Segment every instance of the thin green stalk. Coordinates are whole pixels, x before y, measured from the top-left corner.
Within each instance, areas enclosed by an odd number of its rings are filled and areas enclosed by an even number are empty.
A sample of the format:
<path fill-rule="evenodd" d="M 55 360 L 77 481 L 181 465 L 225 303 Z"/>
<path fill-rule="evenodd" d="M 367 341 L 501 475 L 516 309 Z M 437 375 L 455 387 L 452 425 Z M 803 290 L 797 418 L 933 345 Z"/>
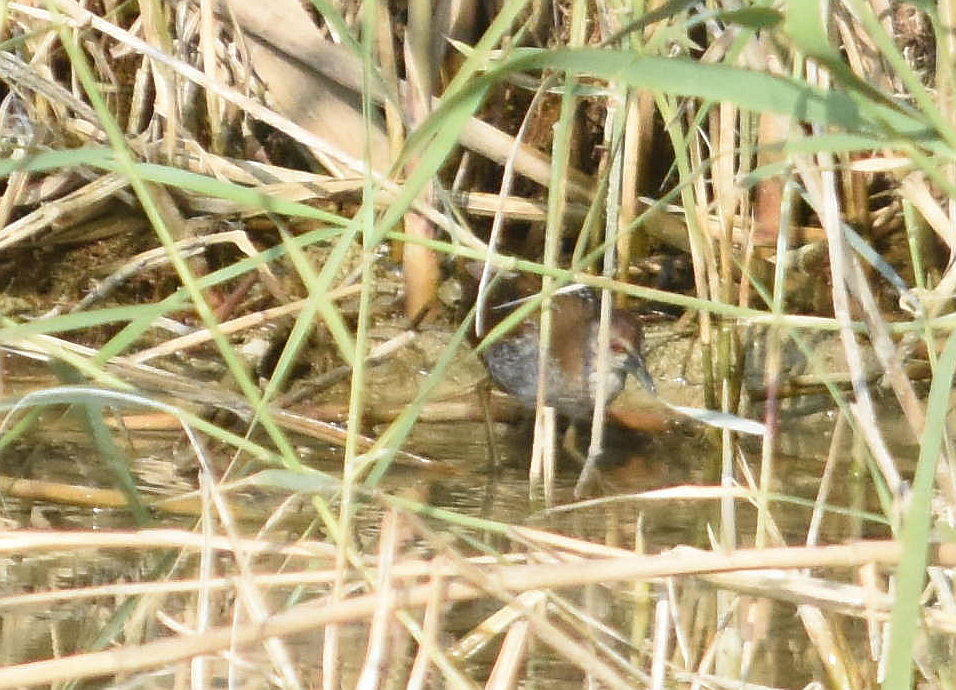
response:
<path fill-rule="evenodd" d="M 58 34 L 77 75 L 97 113 L 113 149 L 120 171 L 127 176 L 150 222 L 168 253 L 172 264 L 189 293 L 195 309 L 210 333 L 231 373 L 244 395 L 257 408 L 261 402 L 258 390 L 246 372 L 236 353 L 218 327 L 218 320 L 197 285 L 194 277 L 185 260 L 175 246 L 175 242 L 145 182 L 139 175 L 123 134 L 108 109 L 100 93 L 86 58 L 74 40 L 72 33 L 62 22 L 58 28 Z M 292 446 L 266 408 L 262 410 L 262 424 L 289 467 L 302 467 Z M 49 11 L 56 17 L 60 16 L 54 5 L 48 4 Z"/>
<path fill-rule="evenodd" d="M 926 427 L 920 442 L 920 452 L 911 490 L 902 499 L 906 501 L 907 509 L 900 534 L 903 550 L 896 576 L 895 597 L 891 622 L 887 672 L 882 686 L 883 690 L 907 690 L 913 686 L 914 646 L 922 615 L 921 597 L 925 579 L 933 511 L 932 504 L 936 470 L 946 429 L 946 421 L 956 365 L 956 331 L 949 336 L 933 378 L 928 399 Z"/>

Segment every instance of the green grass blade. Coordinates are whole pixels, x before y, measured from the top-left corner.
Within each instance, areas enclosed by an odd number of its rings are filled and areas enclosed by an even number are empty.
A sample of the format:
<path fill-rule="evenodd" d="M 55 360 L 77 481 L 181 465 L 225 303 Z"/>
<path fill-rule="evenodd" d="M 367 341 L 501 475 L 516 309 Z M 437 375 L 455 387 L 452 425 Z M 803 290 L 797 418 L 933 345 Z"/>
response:
<path fill-rule="evenodd" d="M 921 618 L 921 597 L 926 577 L 926 566 L 931 524 L 933 491 L 938 459 L 941 451 L 954 375 L 956 371 L 956 333 L 951 333 L 937 367 L 931 385 L 928 401 L 926 426 L 920 441 L 920 453 L 911 491 L 905 498 L 907 506 L 900 535 L 903 551 L 897 572 L 895 591 L 896 598 L 892 612 L 887 674 L 882 687 L 886 690 L 911 689 L 913 681 L 913 661 L 914 645 Z"/>

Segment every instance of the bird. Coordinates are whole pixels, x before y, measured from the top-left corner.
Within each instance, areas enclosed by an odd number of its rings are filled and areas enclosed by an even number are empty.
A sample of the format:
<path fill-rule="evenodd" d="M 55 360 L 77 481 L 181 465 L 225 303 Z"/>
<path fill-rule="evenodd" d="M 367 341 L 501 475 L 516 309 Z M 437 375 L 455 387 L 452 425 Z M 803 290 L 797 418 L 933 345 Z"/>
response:
<path fill-rule="evenodd" d="M 577 421 L 590 420 L 595 406 L 600 373 L 598 369 L 599 351 L 600 297 L 593 289 L 578 285 L 576 289 L 555 294 L 551 299 L 552 319 L 551 336 L 546 367 L 547 375 L 545 403 L 570 420 Z M 486 366 L 493 381 L 527 408 L 536 407 L 539 365 L 540 320 L 537 313 L 532 313 L 510 331 L 486 346 L 482 354 Z M 615 308 L 611 313 L 605 389 L 606 401 L 612 402 L 622 391 L 628 374 L 632 374 L 651 394 L 656 392 L 653 380 L 647 368 L 642 352 L 644 338 L 642 327 L 631 313 Z M 488 306 L 492 326 L 506 316 L 516 304 L 514 300 L 493 302 Z M 513 292 L 518 288 L 506 286 L 504 292 Z M 498 297 L 501 289 L 490 296 Z"/>

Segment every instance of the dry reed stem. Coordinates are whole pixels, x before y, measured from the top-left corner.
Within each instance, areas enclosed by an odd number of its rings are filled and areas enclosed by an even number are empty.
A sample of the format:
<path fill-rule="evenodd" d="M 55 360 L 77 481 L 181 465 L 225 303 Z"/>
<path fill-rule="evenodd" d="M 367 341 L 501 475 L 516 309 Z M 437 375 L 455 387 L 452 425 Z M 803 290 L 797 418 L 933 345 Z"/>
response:
<path fill-rule="evenodd" d="M 862 370 L 855 368 L 860 359 L 855 335 L 850 328 L 850 308 L 861 306 L 876 340 L 883 369 L 891 374 L 890 382 L 906 413 L 913 435 L 918 436 L 923 426 L 921 402 L 916 398 L 911 382 L 914 372 L 902 366 L 901 351 L 890 339 L 889 330 L 872 294 L 878 280 L 863 272 L 851 249 L 843 243 L 839 223 L 844 217 L 870 230 L 878 229 L 882 219 L 893 215 L 889 212 L 876 213 L 871 201 L 864 198 L 864 175 L 880 174 L 904 177 L 893 188 L 893 193 L 912 208 L 933 230 L 941 241 L 951 248 L 955 243 L 952 229 L 953 201 L 942 202 L 924 173 L 909 173 L 913 162 L 888 150 L 882 157 L 856 161 L 853 156 L 818 156 L 814 166 L 805 160 L 797 160 L 799 178 L 805 186 L 822 221 L 823 228 L 813 227 L 790 245 L 783 244 L 776 249 L 778 262 L 801 253 L 820 252 L 810 244 L 826 233 L 831 263 L 830 277 L 834 287 L 834 300 L 852 370 L 846 379 L 855 383 L 857 401 L 850 410 L 859 423 L 858 433 L 865 438 L 891 488 L 900 485 L 902 472 L 897 468 L 898 459 L 891 454 L 870 398 L 870 386 L 874 378 L 864 379 Z M 773 180 L 758 187 L 756 217 L 752 221 L 746 208 L 747 198 L 736 185 L 746 172 L 745 147 L 755 147 L 759 150 L 773 140 L 779 140 L 781 127 L 761 129 L 752 143 L 748 139 L 752 134 L 744 124 L 743 116 L 725 103 L 719 104 L 705 124 L 710 126 L 709 136 L 697 129 L 694 108 L 684 111 L 673 100 L 665 105 L 661 99 L 661 112 L 667 111 L 666 125 L 685 124 L 683 154 L 688 156 L 693 175 L 712 164 L 713 179 L 706 179 L 706 174 L 698 175 L 687 195 L 682 211 L 694 227 L 699 226 L 703 232 L 693 234 L 695 269 L 700 295 L 726 303 L 745 303 L 751 286 L 748 278 L 742 279 L 738 296 L 732 290 L 741 246 L 774 247 L 774 234 L 779 226 L 782 201 Z M 893 544 L 870 543 L 855 545 L 859 551 L 840 552 L 827 549 L 744 551 L 725 556 L 684 552 L 675 554 L 691 572 L 704 573 L 708 562 L 717 570 L 726 566 L 711 563 L 708 558 L 744 559 L 729 567 L 843 567 L 863 564 L 867 585 L 861 588 L 809 578 L 775 579 L 779 574 L 755 572 L 699 575 L 720 587 L 799 603 L 806 628 L 824 659 L 833 658 L 828 671 L 833 683 L 842 687 L 860 684 L 858 672 L 842 654 L 835 624 L 823 616 L 819 608 L 867 616 L 872 629 L 885 619 L 893 598 L 877 589 L 877 580 L 872 563 L 894 563 Z M 353 181 L 334 182 L 278 168 L 225 160 L 199 149 L 195 142 L 182 142 L 175 136 L 183 108 L 173 87 L 172 70 L 182 68 L 175 60 L 165 66 L 158 62 L 152 65 L 144 59 L 136 77 L 140 93 L 146 89 L 141 85 L 153 77 L 168 88 L 157 96 L 158 108 L 168 117 L 162 124 L 166 155 L 170 161 L 182 151 L 191 151 L 187 164 L 195 169 L 251 184 L 270 194 L 286 194 L 296 199 L 353 194 L 357 188 Z M 516 541 L 563 550 L 562 578 L 548 580 L 541 566 L 527 566 L 525 570 L 487 569 L 486 578 L 509 591 L 519 591 L 520 587 L 578 586 L 596 577 L 625 580 L 642 571 L 617 550 L 531 530 L 515 529 L 512 533 Z M 850 68 L 863 79 L 888 93 L 901 92 L 906 84 L 896 75 L 887 73 L 874 46 L 852 16 L 841 7 L 836 7 L 833 20 Z M 201 47 L 205 56 L 203 81 L 208 115 L 213 132 L 213 152 L 220 136 L 216 131 L 224 114 L 226 87 L 220 83 L 217 67 L 210 62 L 217 38 L 210 10 L 214 3 L 204 1 Z M 84 103 L 49 78 L 31 86 L 29 74 L 21 74 L 16 80 L 43 95 L 36 110 L 45 116 L 63 114 L 68 108 L 87 121 L 67 123 L 64 130 L 96 134 L 96 117 L 90 115 Z M 538 632 L 548 636 L 554 646 L 587 667 L 591 660 L 581 647 L 561 638 L 561 631 L 546 628 L 547 621 L 530 617 L 512 625 L 509 637 L 515 657 L 502 657 L 499 683 L 511 677 L 526 636 Z M 482 589 L 496 589 L 450 582 L 447 594 L 437 580 L 456 577 L 456 569 L 435 566 L 440 572 L 434 585 L 423 585 L 400 591 L 390 591 L 395 581 L 389 576 L 384 587 L 393 597 L 418 596 L 411 605 L 421 605 L 429 598 L 435 620 L 442 603 L 456 596 L 463 598 L 479 596 Z M 62 197 L 7 227 L 14 235 L 5 234 L 3 241 L 12 247 L 55 227 L 64 214 L 76 210 L 69 195 Z M 719 497 L 726 501 L 724 532 L 727 545 L 738 539 L 733 521 L 736 498 L 754 499 L 754 491 L 705 487 L 696 493 L 687 489 L 623 500 L 657 502 L 683 496 L 688 498 Z M 697 677 L 680 675 L 681 669 L 673 670 L 669 660 L 673 657 L 665 631 L 676 616 L 667 617 L 663 599 L 660 603 L 660 624 L 657 631 L 658 650 L 651 662 L 655 684 L 663 687 L 666 670 L 671 670 L 675 678 L 692 678 L 693 683 L 700 684 L 711 660 L 700 659 Z M 922 304 L 930 317 L 950 308 L 952 288 L 956 281 L 956 267 L 950 266 L 932 289 L 921 296 Z M 39 203 L 28 198 L 27 176 L 17 173 L 11 178 L 0 204 L 0 218 L 9 218 L 16 205 Z M 839 448 L 835 438 L 818 495 L 817 508 L 807 526 L 807 544 L 816 544 L 822 513 L 822 504 L 827 494 L 827 481 L 832 478 Z M 772 405 L 788 391 L 780 382 L 780 362 L 771 359 L 767 366 L 764 392 Z M 736 406 L 733 372 L 726 366 L 718 370 L 719 400 L 724 410 Z M 724 52 L 733 37 L 729 31 L 711 34 L 703 61 L 724 59 Z M 226 213 L 238 211 L 238 207 L 230 203 L 187 196 L 187 206 L 192 212 L 217 210 Z M 532 155 L 515 166 L 525 165 L 525 173 L 546 184 L 550 162 L 539 156 Z M 711 317 L 705 315 L 701 324 L 704 346 L 732 344 L 729 330 L 711 332 Z M 773 512 L 763 500 L 758 541 L 775 541 L 780 536 L 772 522 Z M 116 85 L 110 73 L 110 57 L 99 44 L 91 43 L 89 49 L 101 70 L 101 78 Z M 760 485 L 765 491 L 773 477 L 773 437 L 769 437 L 764 448 L 765 472 L 761 474 Z M 158 17 L 146 16 L 143 28 L 154 49 L 164 43 Z M 952 632 L 952 621 L 935 608 L 926 607 L 926 620 L 929 627 Z M 368 617 L 375 606 L 389 612 L 385 599 L 368 598 L 367 608 L 356 607 L 350 610 L 351 620 Z M 515 198 L 516 211 L 530 218 L 542 218 L 542 205 Z M 644 110 L 645 131 L 636 132 L 632 121 L 625 139 L 628 156 L 639 136 L 652 129 L 650 113 Z M 740 449 L 728 442 L 724 448 L 726 479 L 731 481 L 731 460 L 742 460 Z M 778 329 L 782 324 L 818 326 L 824 322 L 788 314 L 772 326 Z M 239 629 L 248 641 L 273 630 L 271 618 L 256 632 L 251 624 Z M 120 366 L 117 370 L 128 380 L 151 381 L 158 388 L 159 377 L 150 379 L 150 373 L 140 368 L 139 378 Z M 769 62 L 772 58 L 766 42 L 747 55 L 747 59 Z M 678 624 L 676 628 L 684 665 L 693 664 L 685 648 L 697 646 L 682 641 L 684 633 Z M 47 42 L 36 47 L 35 56 L 41 60 L 50 60 L 51 39 L 40 39 Z M 499 199 L 482 199 L 485 213 L 500 212 L 504 205 Z M 648 39 L 655 30 L 679 28 L 680 19 L 675 18 L 645 31 Z M 138 131 L 134 124 L 146 105 L 131 106 L 128 126 Z M 474 144 L 483 127 L 472 122 L 470 144 L 487 153 L 490 149 Z M 170 642 L 168 647 L 143 646 L 141 650 L 166 649 L 175 655 L 190 654 Z M 678 227 L 669 240 L 672 244 L 687 243 L 684 227 Z M 620 684 L 623 680 L 611 669 L 599 670 L 610 684 Z M 202 400 L 201 392 L 178 387 L 185 400 Z M 11 2 L 13 13 L 37 15 L 37 10 Z M 945 545 L 934 554 L 948 565 L 952 563 L 952 555 Z M 941 576 L 932 582 L 943 599 L 949 586 Z M 416 670 L 416 683 L 423 683 L 428 663 L 423 660 Z M 162 350 L 149 350 L 147 356 L 155 356 L 183 344 L 174 340 Z M 571 193 L 583 198 L 581 180 L 576 178 L 571 183 Z M 118 653 L 118 661 L 124 661 L 138 649 L 132 646 Z M 335 607 L 355 604 L 353 599 L 332 606 L 332 615 L 347 615 Z M 461 230 L 452 228 L 463 241 L 482 246 Z M 30 345 L 40 342 L 51 347 L 40 347 L 47 353 L 52 352 L 52 340 L 34 339 Z M 95 185 L 87 185 L 85 201 L 94 200 Z M 944 483 L 944 499 L 952 503 L 954 492 Z M 744 480 L 754 486 L 745 464 L 741 463 Z M 235 400 L 219 398 L 221 406 L 231 409 Z M 44 497 L 47 488 L 37 485 L 29 489 Z M 706 352 L 718 364 L 728 365 L 728 361 L 718 362 L 715 348 Z M 449 222 L 430 209 L 432 222 Z M 616 571 L 607 563 L 590 558 L 608 558 L 619 567 Z M 885 25 L 892 30 L 891 16 L 880 14 Z M 665 557 L 649 557 L 659 567 L 667 561 Z M 504 617 L 523 615 L 519 609 L 510 609 Z M 649 569 L 662 577 L 678 572 Z M 716 639 L 707 651 L 716 654 L 719 644 Z M 222 627 L 211 632 L 224 637 L 228 631 Z M 758 552 L 762 559 L 777 557 L 779 561 L 760 560 L 761 565 L 756 565 Z M 733 158 L 740 151 L 739 167 L 733 168 Z M 623 222 L 634 214 L 634 208 L 628 207 Z M 507 140 L 510 151 L 519 148 L 515 141 Z M 851 599 L 842 609 L 837 597 Z M 828 560 L 835 553 L 842 553 L 843 560 Z M 836 592 L 836 596 L 822 592 L 828 585 Z M 262 581 L 259 577 L 245 581 L 249 586 Z M 262 185 L 262 178 L 283 180 Z M 289 619 L 280 617 L 274 619 L 287 626 Z M 888 9 L 885 4 L 873 2 L 879 10 Z M 380 201 L 388 204 L 388 193 L 383 193 Z M 399 90 L 397 78 L 393 78 L 392 89 Z M 842 430 L 846 423 L 842 416 L 837 428 Z M 773 322 L 773 318 L 762 315 L 757 319 Z M 94 207 L 91 202 L 82 212 L 89 213 Z M 402 570 L 400 562 L 395 568 L 396 578 Z M 287 420 L 290 428 L 298 428 L 295 421 Z M 864 548 L 873 548 L 873 554 L 861 553 Z M 748 250 L 744 250 L 746 266 L 750 260 Z M 139 146 L 137 152 L 144 156 L 147 150 Z M 744 669 L 750 649 L 744 651 Z M 553 563 L 549 563 L 552 573 L 558 572 Z M 538 595 L 540 590 L 534 589 L 526 593 Z M 582 554 L 589 560 L 575 561 Z M 940 93 L 948 93 L 943 82 Z M 948 99 L 944 99 L 943 107 L 949 108 Z M 758 399 L 760 392 L 754 391 L 753 399 Z M 517 583 L 518 572 L 525 579 Z M 639 183 L 628 181 L 628 188 Z M 217 549 L 225 542 L 215 542 Z M 162 46 L 167 54 L 171 47 Z"/>
<path fill-rule="evenodd" d="M 592 561 L 577 568 L 569 566 L 559 569 L 538 565 L 491 567 L 481 576 L 497 590 L 514 593 L 543 588 L 575 587 L 590 583 L 607 583 L 636 579 L 772 568 L 820 568 L 860 566 L 871 563 L 890 565 L 897 563 L 901 553 L 900 544 L 887 541 L 869 541 L 837 546 L 780 548 L 741 550 L 725 555 L 681 547 L 657 556 L 633 556 Z M 200 635 L 154 641 L 142 645 L 20 665 L 0 670 L 0 688 L 43 683 L 149 668 L 236 646 L 252 643 L 267 637 L 287 635 L 335 622 L 341 623 L 368 619 L 380 604 L 379 595 L 362 595 L 331 604 L 325 601 L 311 602 L 271 616 L 261 623 L 213 628 Z M 431 596 L 434 585 L 414 585 L 398 591 L 397 607 L 414 608 L 424 606 Z M 475 585 L 451 581 L 445 587 L 445 602 L 459 601 L 484 596 L 485 592 Z M 947 567 L 956 566 L 956 545 L 940 543 L 930 553 L 930 563 Z M 549 630 L 545 642 L 562 646 L 567 640 L 555 630 Z M 117 541 L 120 546 L 128 542 L 128 537 Z M 541 635 L 543 629 L 535 624 L 535 631 Z"/>

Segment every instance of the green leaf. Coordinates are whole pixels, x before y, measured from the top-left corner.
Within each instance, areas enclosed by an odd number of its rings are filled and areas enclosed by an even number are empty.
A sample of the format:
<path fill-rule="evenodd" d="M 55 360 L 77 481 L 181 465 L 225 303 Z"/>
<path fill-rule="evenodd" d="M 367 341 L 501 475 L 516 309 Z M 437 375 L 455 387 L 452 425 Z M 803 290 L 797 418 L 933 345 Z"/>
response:
<path fill-rule="evenodd" d="M 716 17 L 726 23 L 753 29 L 767 29 L 774 28 L 783 21 L 784 17 L 780 12 L 771 8 L 761 7 L 752 7 L 743 9 L 717 13 Z"/>

